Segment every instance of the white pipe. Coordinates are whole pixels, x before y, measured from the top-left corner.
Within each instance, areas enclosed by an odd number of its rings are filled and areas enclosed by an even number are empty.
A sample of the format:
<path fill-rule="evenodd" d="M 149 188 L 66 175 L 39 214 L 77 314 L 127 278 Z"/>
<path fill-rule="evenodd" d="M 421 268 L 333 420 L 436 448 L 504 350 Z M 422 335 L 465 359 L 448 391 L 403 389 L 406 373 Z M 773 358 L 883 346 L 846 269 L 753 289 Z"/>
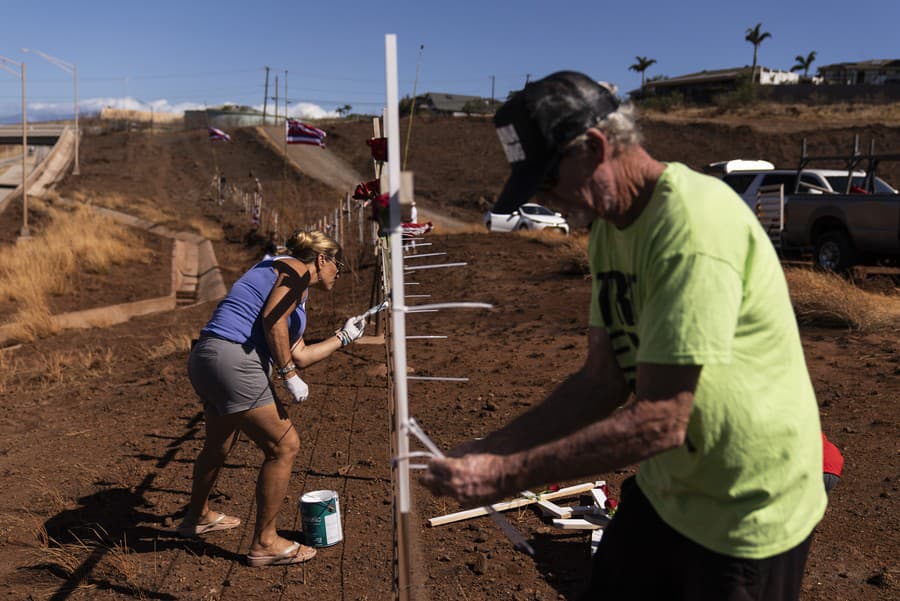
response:
<path fill-rule="evenodd" d="M 493 309 L 493 305 L 487 303 L 475 302 L 451 302 L 447 303 L 441 303 L 417 305 L 409 307 L 406 307 L 407 312 L 431 311 L 443 309 L 457 308 L 466 309 Z"/>
<path fill-rule="evenodd" d="M 403 298 L 404 280 L 402 241 L 403 236 L 399 203 L 400 168 L 398 71 L 397 64 L 397 39 L 395 34 L 386 34 L 385 39 L 386 92 L 386 113 L 385 117 L 388 142 L 389 195 L 390 203 L 391 298 L 390 306 L 392 319 L 393 373 L 395 377 L 395 428 L 397 435 L 397 453 L 400 458 L 409 455 L 408 421 L 407 362 L 405 340 L 405 302 Z M 410 496 L 409 459 L 404 459 L 397 463 L 398 509 L 401 514 L 410 514 Z"/>
<path fill-rule="evenodd" d="M 447 252 L 438 252 L 434 253 L 429 253 L 410 255 L 406 257 L 407 259 L 420 258 L 447 255 Z"/>
<path fill-rule="evenodd" d="M 456 263 L 451 263 L 435 264 L 419 266 L 408 267 L 404 267 L 404 271 L 409 271 L 438 268 L 453 267 L 464 266 L 468 264 L 465 262 L 458 262 Z"/>

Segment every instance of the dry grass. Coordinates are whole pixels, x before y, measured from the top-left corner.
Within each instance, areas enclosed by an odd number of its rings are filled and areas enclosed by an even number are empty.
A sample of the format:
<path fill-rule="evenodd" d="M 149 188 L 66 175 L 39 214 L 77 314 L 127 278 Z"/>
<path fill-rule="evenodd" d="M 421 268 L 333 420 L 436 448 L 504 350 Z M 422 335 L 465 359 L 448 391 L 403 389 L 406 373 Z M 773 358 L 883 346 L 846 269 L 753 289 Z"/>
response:
<path fill-rule="evenodd" d="M 221 226 L 204 219 L 196 218 L 192 218 L 187 221 L 188 225 L 200 235 L 209 240 L 214 241 L 221 241 L 224 237 L 224 233 Z"/>
<path fill-rule="evenodd" d="M 483 234 L 488 232 L 483 225 L 478 223 L 454 223 L 446 226 L 440 223 L 434 223 L 433 233 L 438 234 Z"/>
<path fill-rule="evenodd" d="M 848 127 L 865 126 L 874 124 L 895 125 L 900 124 L 900 103 L 878 105 L 841 103 L 808 105 L 804 104 L 759 103 L 744 107 L 683 107 L 667 113 L 646 109 L 640 111 L 647 119 L 678 123 L 694 121 L 707 121 L 743 125 L 753 122 L 756 129 L 770 131 L 800 130 L 813 124 L 828 123 L 830 127 Z"/>
<path fill-rule="evenodd" d="M 8 542 L 24 547 L 27 551 L 27 560 L 30 567 L 47 569 L 69 580 L 69 585 L 76 589 L 89 589 L 97 587 L 94 583 L 103 581 L 120 583 L 131 590 L 137 598 L 144 598 L 145 589 L 138 582 L 148 580 L 153 574 L 144 571 L 138 556 L 130 550 L 124 534 L 122 540 L 115 540 L 101 524 L 93 522 L 74 524 L 62 535 L 62 540 L 55 540 L 47 530 L 47 516 L 55 516 L 72 509 L 72 505 L 59 491 L 42 479 L 26 479 L 23 484 L 28 488 L 34 488 L 34 494 L 30 497 L 35 500 L 45 499 L 38 511 L 33 506 L 15 513 L 5 512 L 0 515 L 0 520 Z M 85 572 L 86 560 L 91 557 L 100 558 L 98 565 Z"/>
<path fill-rule="evenodd" d="M 54 351 L 44 356 L 40 364 L 24 362 L 0 352 L 0 394 L 7 391 L 31 389 L 46 393 L 61 386 L 66 386 L 92 378 L 111 375 L 116 358 L 112 348 L 80 348 L 69 351 Z"/>
<path fill-rule="evenodd" d="M 91 581 L 103 580 L 122 583 L 134 592 L 138 599 L 144 598 L 143 589 L 138 583 L 144 576 L 142 566 L 137 556 L 128 548 L 127 540 L 113 541 L 106 530 L 99 524 L 85 524 L 77 529 L 86 533 L 82 538 L 71 529 L 68 534 L 74 542 L 59 542 L 51 537 L 43 524 L 38 524 L 36 531 L 37 544 L 34 549 L 34 557 L 32 564 L 36 567 L 48 568 L 61 574 L 68 579 L 75 577 L 81 579 L 73 586 L 80 589 L 88 589 L 97 587 Z M 83 573 L 84 562 L 91 556 L 103 558 L 101 562 L 89 572 Z"/>
<path fill-rule="evenodd" d="M 130 214 L 153 223 L 167 223 L 173 220 L 172 216 L 159 209 L 156 203 L 153 199 L 115 193 L 98 194 L 79 190 L 71 193 L 68 198 L 79 203 L 98 206 Z"/>
<path fill-rule="evenodd" d="M 896 331 L 900 330 L 900 298 L 876 293 L 866 292 L 839 276 L 803 268 L 786 268 L 785 272 L 793 305 L 798 320 L 801 324 L 845 327 L 863 332 L 881 331 L 885 330 Z"/>
<path fill-rule="evenodd" d="M 11 356 L 5 352 L 0 352 L 0 396 L 4 395 L 11 392 L 16 389 L 12 381 L 12 377 L 20 370 L 20 361 L 16 358 Z"/>
<path fill-rule="evenodd" d="M 16 302 L 20 310 L 11 319 L 14 338 L 24 341 L 51 334 L 55 330 L 47 298 L 52 295 L 65 295 L 73 291 L 72 273 L 103 273 L 114 264 L 143 259 L 147 253 L 136 236 L 127 228 L 84 207 L 78 207 L 73 212 L 46 207 L 51 220 L 48 226 L 29 243 L 11 247 L 0 256 L 0 296 Z"/>
<path fill-rule="evenodd" d="M 190 349 L 192 336 L 185 334 L 174 334 L 168 333 L 162 343 L 156 346 L 147 349 L 145 356 L 149 359 L 156 359 L 165 357 L 176 352 L 182 352 L 187 353 Z"/>

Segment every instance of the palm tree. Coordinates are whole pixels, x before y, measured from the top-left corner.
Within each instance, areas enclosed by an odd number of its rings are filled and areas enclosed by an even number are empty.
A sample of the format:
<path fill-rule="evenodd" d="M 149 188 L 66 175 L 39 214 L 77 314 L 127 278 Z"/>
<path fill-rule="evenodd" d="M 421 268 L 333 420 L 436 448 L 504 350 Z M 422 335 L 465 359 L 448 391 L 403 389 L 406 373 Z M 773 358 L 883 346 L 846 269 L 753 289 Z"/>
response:
<path fill-rule="evenodd" d="M 804 79 L 808 78 L 808 70 L 816 58 L 816 51 L 811 51 L 805 58 L 801 55 L 797 55 L 795 58 L 796 64 L 790 69 L 792 72 L 802 70 Z"/>
<path fill-rule="evenodd" d="M 755 84 L 756 73 L 758 49 L 763 40 L 773 36 L 768 32 L 760 33 L 761 23 L 757 23 L 754 28 L 747 28 L 746 33 L 745 40 L 753 44 L 754 48 L 752 72 L 752 79 Z"/>
<path fill-rule="evenodd" d="M 635 56 L 637 63 L 630 65 L 629 70 L 641 73 L 641 88 L 643 89 L 645 82 L 645 71 L 651 66 L 657 62 L 656 59 L 649 59 L 644 56 Z"/>

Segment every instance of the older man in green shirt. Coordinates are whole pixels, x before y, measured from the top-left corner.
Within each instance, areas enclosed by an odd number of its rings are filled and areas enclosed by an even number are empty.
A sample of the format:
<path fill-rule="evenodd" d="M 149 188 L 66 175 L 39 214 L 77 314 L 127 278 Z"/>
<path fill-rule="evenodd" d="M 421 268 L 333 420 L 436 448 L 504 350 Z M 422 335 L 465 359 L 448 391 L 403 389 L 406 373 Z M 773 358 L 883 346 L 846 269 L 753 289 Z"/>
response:
<path fill-rule="evenodd" d="M 624 483 L 621 504 L 595 555 L 593 580 L 584 598 L 796 600 L 813 529 L 824 513 L 826 498 L 821 479 L 822 451 L 817 408 L 782 270 L 774 250 L 755 217 L 727 185 L 675 163 L 659 163 L 641 145 L 630 107 L 621 105 L 608 89 L 580 73 L 560 72 L 527 86 L 499 109 L 494 122 L 513 172 L 493 211 L 509 213 L 537 192 L 560 209 L 588 211 L 593 218 L 588 256 L 593 278 L 588 354 L 584 365 L 536 407 L 480 441 L 467 442 L 450 453 L 451 459 L 432 461 L 423 481 L 433 491 L 470 503 L 485 503 L 544 482 L 587 476 L 640 462 L 638 476 Z"/>

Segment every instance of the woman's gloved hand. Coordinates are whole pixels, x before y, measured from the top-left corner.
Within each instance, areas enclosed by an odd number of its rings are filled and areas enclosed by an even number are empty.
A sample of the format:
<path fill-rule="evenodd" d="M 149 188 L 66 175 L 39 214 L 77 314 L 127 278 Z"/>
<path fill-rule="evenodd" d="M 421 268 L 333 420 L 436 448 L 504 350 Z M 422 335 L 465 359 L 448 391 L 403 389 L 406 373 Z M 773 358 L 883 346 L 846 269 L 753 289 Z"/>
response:
<path fill-rule="evenodd" d="M 309 394 L 309 386 L 295 373 L 283 380 L 286 389 L 293 399 L 295 403 L 301 403 L 306 400 Z"/>
<path fill-rule="evenodd" d="M 337 332 L 337 336 L 341 341 L 342 346 L 345 346 L 358 339 L 363 336 L 366 325 L 366 315 L 360 315 L 349 318 L 345 323 L 342 329 Z"/>

